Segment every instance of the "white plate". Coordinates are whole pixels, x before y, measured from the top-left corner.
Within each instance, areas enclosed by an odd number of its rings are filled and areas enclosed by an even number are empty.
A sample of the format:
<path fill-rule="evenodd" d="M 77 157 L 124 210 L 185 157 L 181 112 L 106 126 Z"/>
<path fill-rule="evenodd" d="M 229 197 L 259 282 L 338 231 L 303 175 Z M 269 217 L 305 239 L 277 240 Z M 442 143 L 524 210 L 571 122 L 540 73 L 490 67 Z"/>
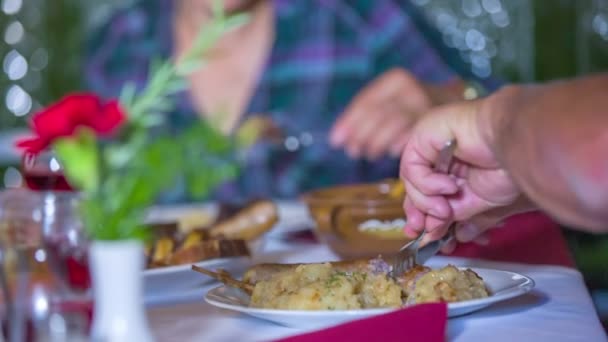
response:
<path fill-rule="evenodd" d="M 214 280 L 210 277 L 191 270 L 191 264 L 166 267 L 145 270 L 143 273 L 144 277 L 144 281 L 145 297 L 157 297 L 171 294 L 171 292 L 176 292 L 194 288 L 213 281 Z M 251 262 L 249 257 L 236 257 L 232 258 L 222 258 L 203 261 L 194 264 L 201 267 L 211 269 L 224 269 L 232 273 L 240 273 L 249 266 Z"/>
<path fill-rule="evenodd" d="M 339 324 L 350 321 L 387 313 L 396 309 L 375 309 L 353 310 L 317 311 L 261 309 L 248 307 L 249 296 L 237 289 L 225 286 L 220 286 L 211 290 L 206 294 L 205 299 L 209 304 L 226 309 L 240 312 L 285 326 L 300 328 L 320 328 Z M 454 317 L 464 315 L 479 310 L 497 302 L 506 300 L 529 292 L 534 286 L 534 281 L 530 278 L 520 274 L 506 271 L 487 269 L 471 268 L 483 278 L 492 294 L 490 297 L 462 302 L 448 304 L 448 317 Z"/>
<path fill-rule="evenodd" d="M 215 280 L 205 275 L 191 270 L 191 263 L 188 264 L 156 268 L 144 270 L 143 274 L 144 278 L 144 293 L 148 303 L 159 303 L 169 301 L 176 293 L 198 288 Z M 223 269 L 233 274 L 241 274 L 252 264 L 251 257 L 261 253 L 265 247 L 266 239 L 260 238 L 248 243 L 251 256 L 223 258 L 212 259 L 194 263 L 197 266 L 209 269 Z"/>
<path fill-rule="evenodd" d="M 180 265 L 151 269 L 143 271 L 144 281 L 144 291 L 146 303 L 153 304 L 169 303 L 182 293 L 189 292 L 213 281 L 210 277 L 191 270 L 191 264 Z M 212 216 L 216 215 L 217 206 L 213 204 L 200 203 L 181 205 L 151 207 L 146 216 L 146 221 L 156 223 L 173 222 L 182 217 L 189 214 L 202 211 Z M 242 273 L 251 264 L 250 257 L 235 257 L 206 260 L 194 264 L 201 267 L 212 269 L 223 269 L 236 274 Z M 267 239 L 265 235 L 247 244 L 252 256 L 263 252 Z"/>
<path fill-rule="evenodd" d="M 208 215 L 212 218 L 217 215 L 218 207 L 215 203 L 189 203 L 188 204 L 166 205 L 162 205 L 151 207 L 145 215 L 145 221 L 155 223 L 174 222 L 192 213 L 204 213 Z"/>

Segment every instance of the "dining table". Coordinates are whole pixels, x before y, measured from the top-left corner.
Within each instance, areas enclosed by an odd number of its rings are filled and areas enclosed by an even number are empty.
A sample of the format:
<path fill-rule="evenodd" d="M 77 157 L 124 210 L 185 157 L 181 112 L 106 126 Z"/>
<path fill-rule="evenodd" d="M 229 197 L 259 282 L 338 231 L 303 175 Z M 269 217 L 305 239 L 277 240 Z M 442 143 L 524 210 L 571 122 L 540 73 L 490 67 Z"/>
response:
<path fill-rule="evenodd" d="M 447 319 L 445 326 L 445 341 L 608 341 L 607 335 L 601 324 L 582 276 L 569 259 L 568 247 L 556 237 L 546 236 L 535 242 L 537 246 L 523 245 L 523 251 L 511 250 L 512 257 L 505 256 L 503 252 L 474 253 L 472 248 L 465 249 L 455 255 L 437 255 L 426 262 L 429 267 L 439 267 L 451 264 L 456 266 L 504 270 L 518 273 L 530 277 L 535 283 L 533 290 L 520 296 L 499 302 L 481 310 L 462 316 Z M 147 313 L 149 322 L 157 341 L 273 341 L 288 338 L 298 342 L 297 336 L 311 337 L 300 341 L 317 341 L 341 339 L 351 341 L 366 340 L 357 331 L 355 322 L 328 329 L 283 326 L 237 312 L 219 308 L 205 302 L 204 297 L 207 292 L 220 284 L 216 282 L 203 282 L 198 286 L 173 292 L 167 291 L 162 300 L 147 303 Z M 264 238 L 265 243 L 262 251 L 251 256 L 250 264 L 267 262 L 282 263 L 300 263 L 334 261 L 340 259 L 328 246 L 312 238 L 306 238 L 306 229 L 314 225 L 301 202 L 279 202 L 280 221 Z M 555 223 L 542 216 L 531 217 L 525 220 L 515 218 L 516 226 L 521 228 L 527 224 L 548 226 Z M 398 340 L 407 341 L 411 330 L 404 325 L 401 338 L 384 336 L 383 341 Z M 497 238 L 508 244 L 510 239 L 499 230 Z M 365 329 L 374 329 L 374 324 L 380 321 L 367 322 Z M 528 260 L 523 260 L 520 254 L 528 255 Z"/>

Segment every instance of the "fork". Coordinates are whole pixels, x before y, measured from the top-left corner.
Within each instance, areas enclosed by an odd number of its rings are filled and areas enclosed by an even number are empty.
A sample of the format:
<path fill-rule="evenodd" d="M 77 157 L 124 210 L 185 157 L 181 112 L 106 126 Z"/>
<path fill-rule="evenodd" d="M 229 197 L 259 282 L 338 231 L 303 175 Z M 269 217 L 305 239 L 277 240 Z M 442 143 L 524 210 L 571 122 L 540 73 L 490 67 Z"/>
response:
<path fill-rule="evenodd" d="M 393 260 L 391 274 L 390 274 L 392 278 L 396 278 L 416 266 L 420 242 L 425 235 L 424 230 L 420 235 L 413 240 L 406 243 L 399 251 Z M 454 151 L 456 147 L 456 140 L 453 139 L 446 142 L 439 154 L 438 159 L 434 166 L 434 171 L 446 174 L 448 174 L 452 162 Z M 448 235 L 444 238 L 438 243 L 442 244 L 450 240 L 453 235 L 453 223 L 449 229 Z M 437 246 L 433 245 L 434 252 L 439 249 Z"/>

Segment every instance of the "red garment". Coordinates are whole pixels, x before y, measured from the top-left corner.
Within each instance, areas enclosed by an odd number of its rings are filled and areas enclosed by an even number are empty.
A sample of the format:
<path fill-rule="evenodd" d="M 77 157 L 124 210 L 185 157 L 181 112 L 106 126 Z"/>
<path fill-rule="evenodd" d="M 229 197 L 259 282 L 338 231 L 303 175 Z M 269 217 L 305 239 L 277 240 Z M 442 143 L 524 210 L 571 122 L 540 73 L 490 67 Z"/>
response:
<path fill-rule="evenodd" d="M 490 231 L 490 243 L 486 246 L 481 246 L 473 243 L 461 244 L 451 256 L 483 259 L 506 262 L 555 265 L 571 267 L 575 267 L 575 263 L 559 226 L 548 217 L 540 213 L 527 213 L 510 218 L 506 221 L 504 226 Z"/>

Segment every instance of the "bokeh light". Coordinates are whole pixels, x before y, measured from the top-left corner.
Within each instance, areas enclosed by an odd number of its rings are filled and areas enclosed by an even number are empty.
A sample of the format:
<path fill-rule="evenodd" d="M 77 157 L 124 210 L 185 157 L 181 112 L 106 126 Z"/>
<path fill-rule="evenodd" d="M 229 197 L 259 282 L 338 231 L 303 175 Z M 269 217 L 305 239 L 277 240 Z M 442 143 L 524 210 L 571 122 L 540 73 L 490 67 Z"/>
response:
<path fill-rule="evenodd" d="M 3 69 L 8 78 L 13 81 L 22 79 L 26 74 L 28 70 L 28 64 L 26 60 L 19 52 L 15 50 L 11 50 L 5 57 L 3 63 Z"/>
<path fill-rule="evenodd" d="M 7 44 L 12 45 L 19 43 L 23 38 L 25 33 L 23 25 L 18 21 L 14 21 L 7 26 L 5 32 L 4 39 Z"/>
<path fill-rule="evenodd" d="M 13 15 L 19 12 L 20 11 L 23 4 L 22 0 L 3 0 L 2 3 L 2 10 L 5 14 L 9 15 Z"/>
<path fill-rule="evenodd" d="M 519 73 L 517 77 L 523 80 L 533 79 L 534 70 L 534 55 L 532 30 L 533 26 L 531 2 L 524 0 L 454 0 L 450 1 L 434 0 L 412 0 L 414 4 L 420 6 L 427 14 L 432 23 L 442 32 L 444 42 L 449 46 L 458 49 L 463 60 L 470 64 L 471 71 L 479 77 L 487 77 L 493 74 L 499 74 L 506 69 L 515 70 Z M 516 23 L 512 22 L 512 15 L 519 19 Z M 509 51 L 503 55 L 503 51 Z"/>
<path fill-rule="evenodd" d="M 18 85 L 14 84 L 9 89 L 6 94 L 5 103 L 7 108 L 16 116 L 23 116 L 29 113 L 32 107 L 32 98 L 23 88 Z"/>

